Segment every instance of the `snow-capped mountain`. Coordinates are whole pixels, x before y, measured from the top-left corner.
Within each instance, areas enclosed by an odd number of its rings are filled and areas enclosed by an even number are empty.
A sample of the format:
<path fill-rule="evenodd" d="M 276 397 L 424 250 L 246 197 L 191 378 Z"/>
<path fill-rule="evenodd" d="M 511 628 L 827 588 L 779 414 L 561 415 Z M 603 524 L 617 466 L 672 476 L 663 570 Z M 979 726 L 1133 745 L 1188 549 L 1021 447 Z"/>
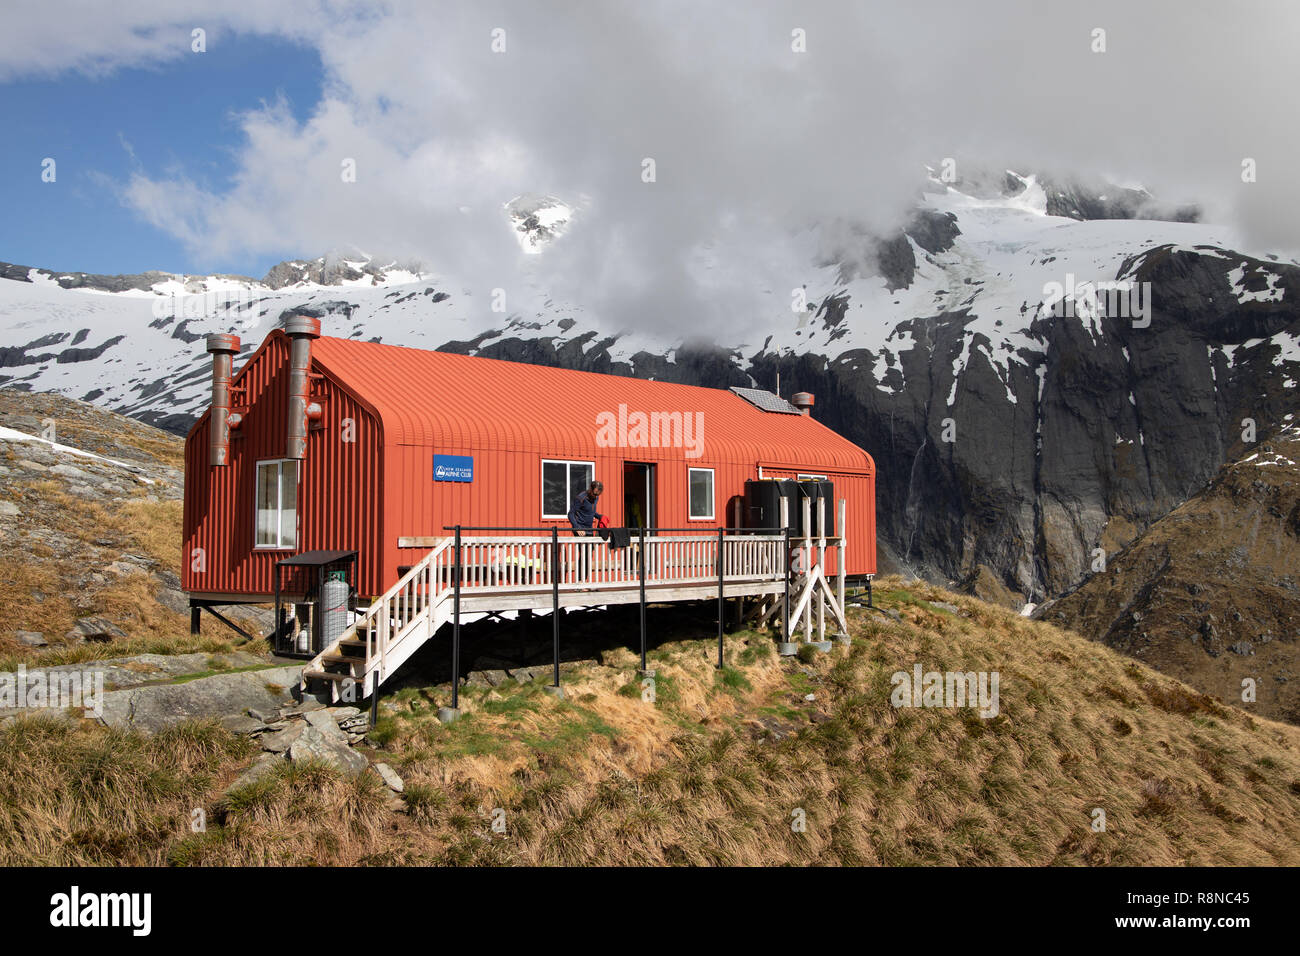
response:
<path fill-rule="evenodd" d="M 818 417 L 873 452 L 880 470 L 878 520 L 884 544 L 902 565 L 949 578 L 969 578 L 985 566 L 1031 601 L 1062 591 L 1086 573 L 1095 547 L 1119 547 L 1204 485 L 1241 446 L 1242 419 L 1254 419 L 1262 431 L 1294 408 L 1300 363 L 1300 266 L 1246 246 L 1230 228 L 1197 223 L 1192 209 L 1165 210 L 1138 187 L 1087 187 L 1009 172 L 964 183 L 929 179 L 909 224 L 892 237 L 827 223 L 795 237 L 808 306 L 793 311 L 787 291 L 772 290 L 772 306 L 740 339 L 710 347 L 621 332 L 617 320 L 556 300 L 541 286 L 513 294 L 508 313 L 494 312 L 489 293 L 415 263 L 376 262 L 360 253 L 279 264 L 262 280 L 233 276 L 91 276 L 0 264 L 0 385 L 61 392 L 180 431 L 207 403 L 209 367 L 201 339 L 210 331 L 236 332 L 250 350 L 290 312 L 320 316 L 327 334 L 715 386 L 755 384 L 816 392 Z M 571 206 L 552 197 L 520 196 L 505 206 L 524 252 L 539 253 L 577 222 Z M 1097 283 L 1129 283 L 1118 291 Z"/>
<path fill-rule="evenodd" d="M 504 208 L 523 251 L 530 254 L 539 254 L 554 240 L 564 233 L 572 219 L 573 211 L 569 205 L 554 197 L 524 194 L 506 203 Z"/>

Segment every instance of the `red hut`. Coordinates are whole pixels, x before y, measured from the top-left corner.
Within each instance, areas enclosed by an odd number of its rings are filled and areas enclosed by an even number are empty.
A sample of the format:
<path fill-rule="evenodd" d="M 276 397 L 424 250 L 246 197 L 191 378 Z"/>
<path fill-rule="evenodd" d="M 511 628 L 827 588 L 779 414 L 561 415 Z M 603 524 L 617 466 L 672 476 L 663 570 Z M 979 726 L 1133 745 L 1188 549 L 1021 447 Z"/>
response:
<path fill-rule="evenodd" d="M 234 375 L 231 371 L 240 341 L 229 334 L 208 337 L 213 360 L 213 405 L 192 428 L 186 442 L 183 585 L 194 605 L 269 601 L 275 590 L 275 562 L 306 552 L 356 552 L 355 587 L 360 598 L 380 596 L 456 526 L 568 527 L 565 517 L 572 499 L 594 477 L 606 487 L 598 507 L 616 526 L 708 529 L 743 526 L 746 482 L 754 479 L 815 477 L 831 482 L 834 498 L 848 501 L 843 541 L 848 575 L 875 573 L 874 465 L 871 456 L 811 417 L 812 395 L 795 395 L 799 408 L 764 390 L 703 388 L 320 336 L 318 321 L 298 315 L 270 334 Z"/>

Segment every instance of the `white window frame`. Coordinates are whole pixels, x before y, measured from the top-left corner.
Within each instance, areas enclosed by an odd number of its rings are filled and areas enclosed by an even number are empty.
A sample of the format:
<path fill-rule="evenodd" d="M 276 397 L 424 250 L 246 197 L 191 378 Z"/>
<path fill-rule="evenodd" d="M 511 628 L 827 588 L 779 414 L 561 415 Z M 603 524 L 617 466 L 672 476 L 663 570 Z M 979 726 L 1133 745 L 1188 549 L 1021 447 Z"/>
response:
<path fill-rule="evenodd" d="M 293 540 L 287 544 L 283 543 L 280 532 L 283 526 L 283 513 L 284 509 L 282 497 L 283 485 L 280 479 L 282 466 L 293 463 L 295 473 L 295 488 L 299 485 L 301 475 L 297 459 L 259 459 L 255 464 L 254 503 L 253 513 L 254 519 L 254 550 L 271 551 L 295 550 L 298 544 L 300 510 L 296 505 L 300 498 L 300 487 L 295 497 L 295 503 L 293 529 Z M 263 467 L 277 466 L 276 497 L 276 514 L 277 544 L 259 544 L 258 519 L 262 510 L 260 506 L 260 477 Z"/>
<path fill-rule="evenodd" d="M 548 459 L 542 458 L 540 468 L 540 507 L 542 520 L 567 520 L 569 509 L 572 505 L 572 498 L 567 497 L 568 491 L 571 487 L 571 476 L 569 470 L 569 466 L 577 465 L 590 467 L 592 477 L 590 480 L 595 480 L 595 460 Z M 546 512 L 546 499 L 545 470 L 547 464 L 562 464 L 566 466 L 566 494 L 565 511 L 560 514 L 551 514 Z"/>
<path fill-rule="evenodd" d="M 797 480 L 801 481 L 806 480 L 811 480 L 824 481 L 829 480 L 827 475 L 821 474 L 797 474 Z"/>
<path fill-rule="evenodd" d="M 688 467 L 687 495 L 688 511 L 688 520 L 695 521 L 716 521 L 716 477 L 714 468 Z M 691 479 L 694 472 L 707 472 L 710 477 L 710 510 L 708 516 L 697 516 L 692 513 L 691 490 Z"/>

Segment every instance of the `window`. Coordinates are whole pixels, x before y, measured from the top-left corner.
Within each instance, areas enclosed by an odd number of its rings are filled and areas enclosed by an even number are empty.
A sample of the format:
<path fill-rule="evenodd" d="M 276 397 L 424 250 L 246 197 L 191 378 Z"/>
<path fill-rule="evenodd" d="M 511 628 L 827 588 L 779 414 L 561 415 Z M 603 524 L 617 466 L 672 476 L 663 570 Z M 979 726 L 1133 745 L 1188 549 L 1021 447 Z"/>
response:
<path fill-rule="evenodd" d="M 542 460 L 542 519 L 566 519 L 571 504 L 578 495 L 587 490 L 594 477 L 594 462 L 583 461 Z"/>
<path fill-rule="evenodd" d="M 712 520 L 714 516 L 714 469 L 696 468 L 689 468 L 689 515 L 692 520 Z"/>
<path fill-rule="evenodd" d="M 256 548 L 292 549 L 296 547 L 297 511 L 297 460 L 274 460 L 258 462 L 257 467 L 256 512 Z"/>
<path fill-rule="evenodd" d="M 827 475 L 803 474 L 798 474 L 796 479 L 801 481 L 806 480 L 814 480 L 823 481 L 827 480 Z"/>

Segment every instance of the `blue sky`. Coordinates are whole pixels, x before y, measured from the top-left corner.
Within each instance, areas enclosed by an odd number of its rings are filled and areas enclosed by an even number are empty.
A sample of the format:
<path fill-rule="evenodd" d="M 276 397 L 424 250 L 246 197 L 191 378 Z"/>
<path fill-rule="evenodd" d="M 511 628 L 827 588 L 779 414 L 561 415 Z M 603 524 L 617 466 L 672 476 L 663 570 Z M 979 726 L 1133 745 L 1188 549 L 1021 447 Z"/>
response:
<path fill-rule="evenodd" d="M 60 270 L 116 274 L 149 270 L 198 273 L 231 272 L 260 277 L 277 261 L 307 253 L 291 245 L 279 256 L 243 257 L 227 261 L 196 261 L 182 243 L 145 221 L 121 200 L 120 191 L 135 171 L 155 178 L 178 171 L 210 192 L 223 193 L 236 167 L 234 152 L 245 139 L 235 114 L 283 97 L 295 120 L 304 121 L 320 99 L 323 70 L 317 51 L 278 40 L 246 35 L 231 43 L 209 41 L 207 51 L 148 68 L 123 68 L 96 79 L 73 71 L 54 78 L 0 83 L 0 118 L 6 137 L 0 156 L 0 260 Z M 40 165 L 46 156 L 57 160 L 57 182 L 43 183 Z"/>
<path fill-rule="evenodd" d="M 545 280 L 554 294 L 622 315 L 689 314 L 716 302 L 720 318 L 743 314 L 736 301 L 774 283 L 798 280 L 789 245 L 813 223 L 847 223 L 886 236 L 905 221 L 926 167 L 954 157 L 959 171 L 1007 168 L 1141 182 L 1163 201 L 1199 203 L 1208 221 L 1241 227 L 1244 251 L 1287 251 L 1300 247 L 1300 125 L 1284 121 L 1296 96 L 1290 74 L 1300 3 L 1237 4 L 1231 17 L 1212 5 L 1096 0 L 1086 7 L 993 0 L 931 4 L 801 4 L 780 0 L 733 5 L 674 0 L 606 4 L 508 0 L 381 2 L 373 0 L 45 0 L 6 5 L 0 41 L 0 259 L 64 270 L 234 272 L 259 277 L 281 259 L 354 251 L 386 260 L 417 261 L 471 289 Z M 574 225 L 546 255 L 523 262 L 502 206 L 524 192 L 554 195 L 575 207 Z M 208 29 L 207 53 L 188 52 L 194 25 Z M 58 183 L 41 183 L 41 159 L 58 160 Z M 698 268 L 705 249 L 716 249 L 726 267 Z M 1243 158 L 1258 162 L 1258 182 L 1241 179 Z M 1106 22 L 1108 50 L 1097 51 L 1093 31 Z M 656 161 L 657 179 L 642 179 L 646 158 Z M 794 48 L 792 26 L 809 40 Z"/>

